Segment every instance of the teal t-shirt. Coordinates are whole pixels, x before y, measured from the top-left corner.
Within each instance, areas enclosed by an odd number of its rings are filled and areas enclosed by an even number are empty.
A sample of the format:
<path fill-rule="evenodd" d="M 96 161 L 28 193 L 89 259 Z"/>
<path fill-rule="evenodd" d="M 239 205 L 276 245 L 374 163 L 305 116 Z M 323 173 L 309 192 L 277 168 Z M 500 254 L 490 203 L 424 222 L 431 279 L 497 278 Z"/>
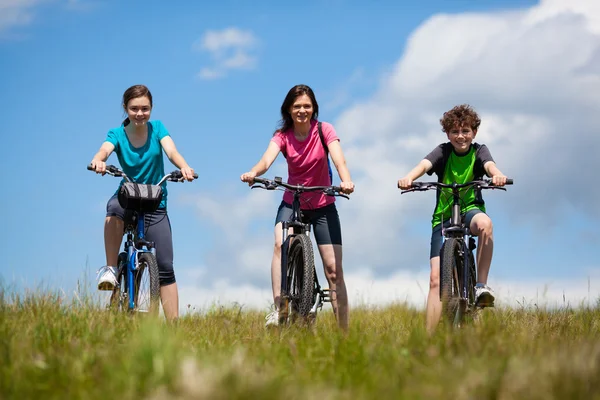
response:
<path fill-rule="evenodd" d="M 164 169 L 163 150 L 160 141 L 169 134 L 161 121 L 148 121 L 148 135 L 146 143 L 141 147 L 137 148 L 131 145 L 123 126 L 109 130 L 106 140 L 115 146 L 114 153 L 115 151 L 122 169 L 129 178 L 136 183 L 151 184 L 157 184 L 165 175 Z M 159 208 L 166 208 L 167 204 L 167 191 L 166 182 L 163 182 L 162 186 L 163 197 Z"/>

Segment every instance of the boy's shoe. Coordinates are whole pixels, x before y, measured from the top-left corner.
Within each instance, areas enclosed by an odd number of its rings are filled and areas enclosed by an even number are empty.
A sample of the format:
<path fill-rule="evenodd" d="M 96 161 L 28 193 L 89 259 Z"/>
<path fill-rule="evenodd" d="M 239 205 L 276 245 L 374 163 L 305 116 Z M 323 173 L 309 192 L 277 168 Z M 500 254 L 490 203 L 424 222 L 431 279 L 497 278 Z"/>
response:
<path fill-rule="evenodd" d="M 475 304 L 480 307 L 493 307 L 495 298 L 492 289 L 486 285 L 478 282 L 475 286 L 475 298 L 476 296 Z"/>
<path fill-rule="evenodd" d="M 265 318 L 266 320 L 265 327 L 274 326 L 278 326 L 279 324 L 279 317 L 278 310 L 275 310 L 268 314 Z"/>
<path fill-rule="evenodd" d="M 112 290 L 116 287 L 117 283 L 117 276 L 116 278 L 117 270 L 115 267 L 108 266 L 104 266 L 98 270 L 98 290 Z"/>

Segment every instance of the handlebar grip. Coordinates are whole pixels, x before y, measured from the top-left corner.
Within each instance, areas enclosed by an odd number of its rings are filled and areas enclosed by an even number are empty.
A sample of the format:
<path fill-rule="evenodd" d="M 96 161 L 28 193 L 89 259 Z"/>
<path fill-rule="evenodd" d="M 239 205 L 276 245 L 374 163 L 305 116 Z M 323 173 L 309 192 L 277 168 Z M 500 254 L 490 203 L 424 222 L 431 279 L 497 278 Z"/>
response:
<path fill-rule="evenodd" d="M 193 177 L 194 179 L 198 179 L 198 174 L 196 173 L 194 173 Z"/>
<path fill-rule="evenodd" d="M 264 184 L 268 181 L 267 180 L 263 178 L 255 177 L 254 180 L 255 183 L 259 183 Z"/>
<path fill-rule="evenodd" d="M 513 179 L 511 178 L 507 178 L 506 183 L 504 184 L 508 185 L 512 185 L 513 183 Z"/>
<path fill-rule="evenodd" d="M 94 171 L 94 168 L 91 163 L 87 165 L 87 170 Z"/>

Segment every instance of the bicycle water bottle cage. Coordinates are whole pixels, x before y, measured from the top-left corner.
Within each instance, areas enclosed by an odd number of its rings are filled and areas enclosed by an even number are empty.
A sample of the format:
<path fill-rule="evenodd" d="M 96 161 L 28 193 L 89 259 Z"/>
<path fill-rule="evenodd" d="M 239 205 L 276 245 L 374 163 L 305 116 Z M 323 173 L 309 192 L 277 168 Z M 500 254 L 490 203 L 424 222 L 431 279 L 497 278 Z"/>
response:
<path fill-rule="evenodd" d="M 118 193 L 118 199 L 119 203 L 124 209 L 147 213 L 151 213 L 157 210 L 162 200 L 162 189 L 159 185 L 141 184 L 130 182 L 125 182 L 120 186 Z"/>

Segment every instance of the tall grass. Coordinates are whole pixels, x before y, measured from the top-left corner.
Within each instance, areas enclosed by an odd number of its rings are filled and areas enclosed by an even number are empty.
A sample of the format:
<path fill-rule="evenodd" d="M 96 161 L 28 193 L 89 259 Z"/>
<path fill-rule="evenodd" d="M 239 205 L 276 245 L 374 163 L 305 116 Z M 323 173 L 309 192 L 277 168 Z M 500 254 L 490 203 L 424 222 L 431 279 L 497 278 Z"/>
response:
<path fill-rule="evenodd" d="M 598 306 L 549 310 L 530 308 L 485 310 L 478 322 L 454 332 L 442 327 L 431 337 L 424 331 L 424 312 L 399 304 L 378 308 L 357 308 L 352 310 L 350 331 L 345 335 L 340 333 L 330 312 L 322 313 L 314 330 L 297 326 L 265 330 L 264 314 L 235 307 L 215 307 L 202 313 L 186 315 L 174 324 L 166 324 L 164 320 L 109 312 L 90 299 L 80 297 L 67 300 L 59 294 L 44 292 L 16 295 L 0 290 L 0 399 L 105 399 L 109 398 L 130 399 L 301 399 L 438 399 L 600 399 L 600 310 Z"/>

